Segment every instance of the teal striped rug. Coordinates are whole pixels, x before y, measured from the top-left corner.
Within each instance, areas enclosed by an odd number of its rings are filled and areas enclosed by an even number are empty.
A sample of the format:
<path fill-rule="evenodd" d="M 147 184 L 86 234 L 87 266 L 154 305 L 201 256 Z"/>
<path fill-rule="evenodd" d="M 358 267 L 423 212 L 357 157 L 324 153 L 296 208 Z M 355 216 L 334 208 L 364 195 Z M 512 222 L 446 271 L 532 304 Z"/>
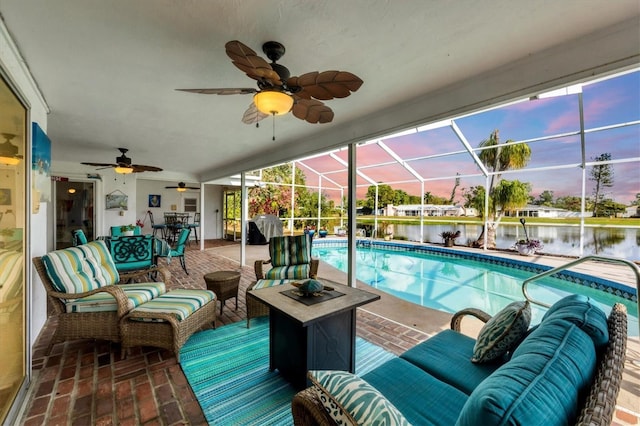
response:
<path fill-rule="evenodd" d="M 186 342 L 180 352 L 181 366 L 201 406 L 207 421 L 213 425 L 293 425 L 290 406 L 292 398 L 297 391 L 275 371 L 269 372 L 269 324 L 267 318 L 253 319 L 251 328 L 247 329 L 244 321 L 196 333 Z M 356 350 L 356 372 L 361 375 L 395 356 L 381 348 L 357 337 Z"/>

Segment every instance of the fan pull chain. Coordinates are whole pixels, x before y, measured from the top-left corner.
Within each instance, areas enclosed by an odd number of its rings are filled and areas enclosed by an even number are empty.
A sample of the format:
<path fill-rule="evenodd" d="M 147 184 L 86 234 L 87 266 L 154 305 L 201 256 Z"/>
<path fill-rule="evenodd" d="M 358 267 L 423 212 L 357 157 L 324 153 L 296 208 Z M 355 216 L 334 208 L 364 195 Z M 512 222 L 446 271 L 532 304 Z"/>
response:
<path fill-rule="evenodd" d="M 275 135 L 275 113 L 276 112 L 272 113 L 273 123 L 273 133 L 272 140 L 274 141 L 276 140 Z"/>

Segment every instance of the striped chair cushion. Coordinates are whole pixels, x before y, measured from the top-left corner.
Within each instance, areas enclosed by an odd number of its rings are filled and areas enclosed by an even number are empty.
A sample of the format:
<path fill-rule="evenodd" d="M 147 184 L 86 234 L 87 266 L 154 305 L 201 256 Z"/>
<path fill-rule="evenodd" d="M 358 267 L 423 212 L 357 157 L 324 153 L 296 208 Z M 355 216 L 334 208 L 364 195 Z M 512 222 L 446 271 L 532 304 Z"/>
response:
<path fill-rule="evenodd" d="M 117 304 L 114 298 L 109 293 L 101 292 L 80 299 L 66 300 L 65 305 L 67 312 L 105 312 L 117 310 Z M 123 289 L 128 299 L 128 308 L 132 309 L 142 304 L 150 301 L 166 293 L 165 283 L 150 282 L 148 283 L 141 283 L 122 285 L 118 286 Z"/>
<path fill-rule="evenodd" d="M 289 248 L 290 238 L 289 236 L 282 236 L 280 237 L 274 237 L 270 238 L 269 243 L 269 253 L 271 260 L 272 266 L 276 267 L 279 266 L 286 266 L 290 265 L 290 252 Z"/>
<path fill-rule="evenodd" d="M 152 320 L 145 318 L 136 318 L 134 314 L 137 312 L 162 313 L 167 313 L 175 315 L 179 322 L 187 318 L 194 312 L 211 301 L 215 301 L 216 297 L 214 292 L 208 290 L 186 289 L 175 289 L 136 308 L 130 314 L 132 320 L 159 322 L 163 322 L 163 319 Z"/>
<path fill-rule="evenodd" d="M 290 237 L 289 247 L 290 259 L 290 265 L 310 264 L 311 260 L 311 240 L 307 234 Z M 308 278 L 308 275 L 304 277 L 304 278 Z"/>
<path fill-rule="evenodd" d="M 119 274 L 104 241 L 93 241 L 82 245 L 54 251 L 43 256 L 43 261 L 48 275 L 57 291 L 68 293 L 79 293 L 114 284 L 119 281 Z"/>
<path fill-rule="evenodd" d="M 290 282 L 290 280 L 286 279 L 262 279 L 257 281 L 255 285 L 251 288 L 253 289 L 257 289 L 266 288 L 283 284 Z"/>
<path fill-rule="evenodd" d="M 356 375 L 342 371 L 308 371 L 308 375 L 325 409 L 338 425 L 403 425 L 410 426 L 410 424 L 391 402 L 390 402 L 372 386 Z"/>
<path fill-rule="evenodd" d="M 282 266 L 272 268 L 265 273 L 265 279 L 304 279 L 309 278 L 310 268 L 310 264 L 302 264 L 298 265 Z"/>
<path fill-rule="evenodd" d="M 22 252 L 0 250 L 0 303 L 16 298 L 22 293 L 22 284 L 20 286 L 24 265 Z"/>

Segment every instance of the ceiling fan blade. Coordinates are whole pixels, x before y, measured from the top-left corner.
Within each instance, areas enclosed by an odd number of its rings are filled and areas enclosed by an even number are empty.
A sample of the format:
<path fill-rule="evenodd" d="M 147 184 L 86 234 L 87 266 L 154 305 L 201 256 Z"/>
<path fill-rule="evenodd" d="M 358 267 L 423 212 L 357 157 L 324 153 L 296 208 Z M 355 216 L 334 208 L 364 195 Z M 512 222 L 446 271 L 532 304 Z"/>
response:
<path fill-rule="evenodd" d="M 257 123 L 267 117 L 268 117 L 268 114 L 263 113 L 259 111 L 253 102 L 252 102 L 248 108 L 244 113 L 242 118 L 242 122 L 246 124 L 253 124 Z"/>
<path fill-rule="evenodd" d="M 132 167 L 134 173 L 145 172 L 149 171 L 152 172 L 156 172 L 161 171 L 164 169 L 158 167 L 145 165 L 140 165 L 134 164 L 129 167 Z"/>
<path fill-rule="evenodd" d="M 82 162 L 79 164 L 86 165 L 97 167 L 105 167 L 103 168 L 111 167 L 115 167 L 119 166 L 117 164 L 107 163 L 98 163 L 86 162 Z"/>
<path fill-rule="evenodd" d="M 253 94 L 257 92 L 257 89 L 249 88 L 203 88 L 201 89 L 175 89 L 175 90 L 193 93 L 204 94 L 230 95 L 243 94 Z"/>
<path fill-rule="evenodd" d="M 360 78 L 349 72 L 343 71 L 330 71 L 318 72 L 317 71 L 304 74 L 298 77 L 292 77 L 287 80 L 287 86 L 293 88 L 298 87 L 302 90 L 295 92 L 298 97 L 308 99 L 312 98 L 323 100 L 327 100 L 346 97 L 360 88 L 363 82 Z"/>
<path fill-rule="evenodd" d="M 322 102 L 312 99 L 304 99 L 294 96 L 294 104 L 292 110 L 293 115 L 298 118 L 306 121 L 310 123 L 327 123 L 333 121 L 334 114 L 332 110 Z"/>
<path fill-rule="evenodd" d="M 266 80 L 270 82 L 274 85 L 282 85 L 279 76 L 264 59 L 259 56 L 251 49 L 238 40 L 230 41 L 225 44 L 226 53 L 232 60 L 234 65 L 244 72 L 251 78 L 260 81 Z"/>

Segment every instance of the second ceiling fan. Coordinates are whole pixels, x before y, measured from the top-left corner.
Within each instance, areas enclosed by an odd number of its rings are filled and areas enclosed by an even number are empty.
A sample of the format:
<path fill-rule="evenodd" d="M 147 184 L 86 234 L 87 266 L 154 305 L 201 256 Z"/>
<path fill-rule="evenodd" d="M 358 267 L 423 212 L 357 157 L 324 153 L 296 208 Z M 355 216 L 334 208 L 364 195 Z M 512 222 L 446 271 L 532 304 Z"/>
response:
<path fill-rule="evenodd" d="M 188 189 L 194 190 L 198 190 L 201 188 L 199 187 L 195 187 L 185 186 L 187 185 L 183 182 L 179 182 L 177 186 L 165 186 L 166 189 L 175 189 L 179 192 L 183 192 L 187 190 Z"/>
<path fill-rule="evenodd" d="M 276 62 L 285 54 L 285 47 L 280 42 L 270 41 L 263 44 L 262 50 L 272 62 L 269 63 L 240 41 L 228 41 L 225 46 L 227 55 L 232 59 L 234 65 L 244 72 L 249 77 L 257 81 L 257 89 L 251 88 L 175 89 L 182 91 L 204 94 L 230 95 L 235 94 L 254 94 L 254 101 L 245 112 L 242 121 L 247 124 L 254 124 L 270 115 L 281 115 L 291 111 L 295 117 L 310 123 L 327 123 L 333 120 L 334 112 L 321 101 L 346 97 L 359 89 L 363 82 L 360 78 L 350 72 L 340 71 L 309 72 L 297 77 L 291 77 L 288 68 Z"/>

